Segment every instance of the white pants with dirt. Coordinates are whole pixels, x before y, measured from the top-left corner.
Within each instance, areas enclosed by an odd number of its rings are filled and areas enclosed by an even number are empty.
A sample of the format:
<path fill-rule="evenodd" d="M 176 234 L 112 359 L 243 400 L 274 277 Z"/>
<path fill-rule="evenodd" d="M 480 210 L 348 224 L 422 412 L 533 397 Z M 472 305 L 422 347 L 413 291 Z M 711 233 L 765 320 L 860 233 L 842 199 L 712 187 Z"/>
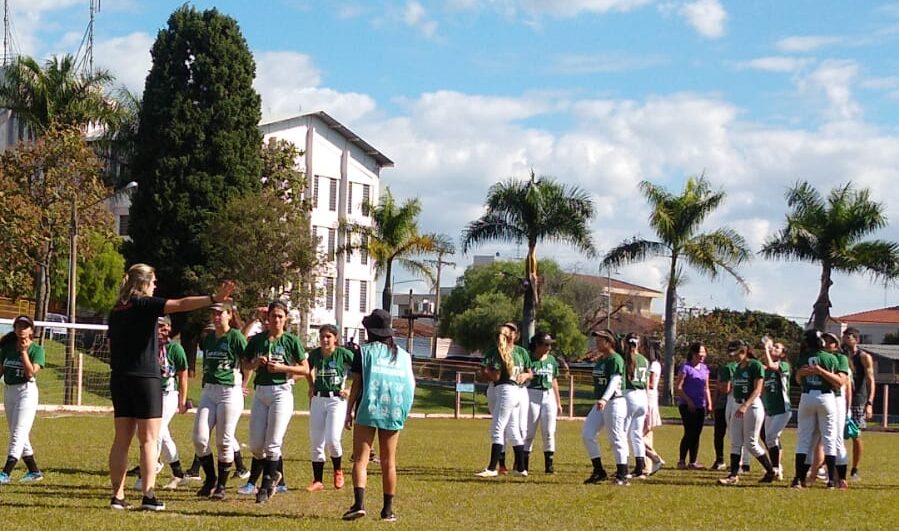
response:
<path fill-rule="evenodd" d="M 180 460 L 177 451 L 177 447 L 169 429 L 169 425 L 172 419 L 177 412 L 179 400 L 179 392 L 173 389 L 163 391 L 162 408 L 162 415 L 158 438 L 158 447 L 161 460 L 167 465 Z"/>
<path fill-rule="evenodd" d="M 335 396 L 313 396 L 310 407 L 310 418 L 309 422 L 311 457 L 311 462 L 325 462 L 326 455 L 333 458 L 343 456 L 341 437 L 347 411 L 347 401 L 337 395 Z"/>
<path fill-rule="evenodd" d="M 639 458 L 645 458 L 645 443 L 643 437 L 644 427 L 646 419 L 648 401 L 646 391 L 641 389 L 630 389 L 625 391 L 624 395 L 627 408 L 626 431 L 630 440 L 631 447 L 634 457 Z"/>
<path fill-rule="evenodd" d="M 727 431 L 732 443 L 733 441 L 733 437 L 731 425 L 733 414 L 737 407 L 735 400 L 732 393 L 728 394 L 725 409 L 725 419 L 727 426 Z M 751 461 L 749 457 L 750 453 L 746 447 L 744 446 L 740 453 L 741 453 L 741 465 L 749 465 Z"/>
<path fill-rule="evenodd" d="M 782 449 L 781 435 L 792 417 L 792 411 L 790 410 L 780 414 L 771 416 L 766 415 L 764 423 L 766 440 L 765 438 L 766 445 L 770 448 L 776 446 Z"/>
<path fill-rule="evenodd" d="M 235 449 L 235 432 L 243 407 L 243 399 L 242 388 L 238 385 L 230 386 L 214 384 L 205 384 L 195 418 L 193 433 L 193 440 L 196 453 L 200 458 L 212 454 L 210 439 L 211 430 L 215 429 L 218 460 L 227 463 L 233 462 L 233 456 Z"/>
<path fill-rule="evenodd" d="M 30 439 L 30 433 L 36 414 L 39 397 L 38 389 L 34 380 L 20 384 L 6 385 L 4 396 L 4 404 L 9 432 L 9 445 L 7 455 L 19 459 L 25 456 L 30 456 L 34 454 Z"/>
<path fill-rule="evenodd" d="M 252 454 L 257 459 L 278 460 L 282 455 L 283 440 L 293 413 L 294 401 L 291 383 L 276 385 L 260 385 L 255 388 L 253 401 L 251 409 L 249 443 Z"/>
<path fill-rule="evenodd" d="M 597 438 L 598 432 L 605 428 L 617 464 L 628 464 L 628 449 L 626 428 L 627 406 L 623 396 L 609 400 L 601 412 L 595 405 L 591 409 L 582 428 L 582 439 L 591 460 L 602 455 Z"/>
<path fill-rule="evenodd" d="M 553 390 L 528 389 L 529 400 L 527 409 L 528 413 L 527 422 L 527 436 L 525 440 L 525 451 L 532 452 L 538 421 L 541 429 L 544 452 L 555 452 L 555 436 L 558 408 L 555 395 Z"/>
<path fill-rule="evenodd" d="M 831 392 L 823 393 L 819 391 L 810 391 L 801 395 L 798 412 L 797 423 L 797 433 L 796 454 L 811 455 L 816 441 L 816 436 L 820 435 L 825 455 L 837 455 L 836 431 L 837 427 L 837 411 L 835 397 Z"/>
<path fill-rule="evenodd" d="M 521 398 L 520 388 L 513 384 L 495 385 L 495 400 L 490 431 L 492 444 L 504 444 L 505 438 L 514 446 L 523 445 L 523 441 L 520 425 L 519 427 Z"/>
<path fill-rule="evenodd" d="M 745 413 L 738 417 L 737 412 L 741 406 L 738 402 L 732 414 L 729 430 L 731 437 L 731 454 L 740 454 L 744 447 L 755 457 L 760 457 L 766 453 L 759 440 L 759 433 L 765 419 L 764 408 L 760 398 L 756 398 L 753 402 L 749 403 Z"/>
<path fill-rule="evenodd" d="M 848 465 L 848 452 L 846 447 L 845 434 L 845 427 L 847 420 L 846 386 L 843 386 L 843 396 L 835 397 L 836 409 L 836 430 L 835 434 L 836 440 L 836 465 Z"/>

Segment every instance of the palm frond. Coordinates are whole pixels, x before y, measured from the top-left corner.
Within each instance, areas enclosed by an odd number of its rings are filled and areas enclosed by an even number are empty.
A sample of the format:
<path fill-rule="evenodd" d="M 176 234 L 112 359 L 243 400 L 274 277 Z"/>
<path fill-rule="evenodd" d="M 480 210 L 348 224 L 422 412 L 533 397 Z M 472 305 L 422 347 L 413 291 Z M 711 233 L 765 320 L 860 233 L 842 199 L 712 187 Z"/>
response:
<path fill-rule="evenodd" d="M 606 254 L 601 263 L 601 267 L 606 268 L 616 268 L 633 263 L 645 261 L 649 257 L 661 257 L 670 255 L 670 248 L 663 243 L 659 242 L 641 239 L 637 238 L 633 238 L 622 243 L 612 249 Z"/>

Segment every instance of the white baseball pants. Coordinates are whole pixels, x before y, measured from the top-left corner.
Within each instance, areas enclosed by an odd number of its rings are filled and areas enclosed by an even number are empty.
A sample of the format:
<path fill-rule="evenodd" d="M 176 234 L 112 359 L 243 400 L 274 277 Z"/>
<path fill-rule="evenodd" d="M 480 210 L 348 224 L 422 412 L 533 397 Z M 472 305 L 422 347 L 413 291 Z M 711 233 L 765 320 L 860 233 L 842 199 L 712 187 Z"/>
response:
<path fill-rule="evenodd" d="M 4 405 L 9 431 L 9 444 L 8 455 L 18 459 L 24 456 L 29 456 L 34 454 L 30 441 L 30 433 L 36 414 L 39 397 L 38 389 L 35 382 L 30 381 L 20 384 L 6 385 L 4 396 Z"/>
<path fill-rule="evenodd" d="M 195 418 L 193 433 L 193 440 L 196 454 L 201 457 L 211 454 L 210 434 L 213 428 L 216 432 L 216 444 L 218 451 L 218 460 L 227 463 L 233 462 L 233 456 L 235 448 L 235 433 L 237 424 L 243 408 L 243 395 L 240 385 L 230 386 L 214 384 L 205 384 Z"/>
<path fill-rule="evenodd" d="M 284 437 L 293 413 L 294 401 L 291 384 L 286 383 L 278 385 L 260 385 L 255 388 L 253 401 L 251 409 L 249 443 L 252 454 L 257 459 L 277 460 L 281 457 Z"/>
<path fill-rule="evenodd" d="M 555 452 L 555 436 L 557 416 L 557 405 L 554 390 L 528 389 L 529 400 L 527 408 L 527 435 L 525 439 L 525 451 L 532 451 L 538 422 L 539 420 L 542 437 L 544 452 Z"/>
<path fill-rule="evenodd" d="M 326 462 L 327 453 L 330 457 L 341 457 L 343 452 L 342 448 L 341 437 L 347 410 L 347 401 L 339 396 L 331 397 L 313 396 L 310 407 L 310 418 L 309 422 L 311 457 L 312 462 Z"/>
<path fill-rule="evenodd" d="M 621 397 L 611 399 L 607 402 L 605 408 L 601 411 L 594 406 L 589 412 L 582 429 L 582 439 L 588 454 L 591 459 L 601 456 L 600 446 L 597 440 L 598 433 L 605 427 L 610 444 L 617 464 L 628 464 L 628 454 L 627 435 L 625 427 L 627 414 L 627 406 L 625 400 Z"/>

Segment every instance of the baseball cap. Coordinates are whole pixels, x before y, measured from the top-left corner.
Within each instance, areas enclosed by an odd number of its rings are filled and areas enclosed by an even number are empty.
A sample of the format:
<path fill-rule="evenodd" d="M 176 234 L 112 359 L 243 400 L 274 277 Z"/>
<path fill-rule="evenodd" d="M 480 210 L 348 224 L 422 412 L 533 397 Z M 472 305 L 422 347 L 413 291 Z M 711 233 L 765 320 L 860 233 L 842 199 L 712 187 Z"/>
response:
<path fill-rule="evenodd" d="M 34 321 L 28 316 L 23 314 L 16 317 L 13 322 L 13 326 L 23 323 L 27 325 L 27 327 L 34 327 Z"/>
<path fill-rule="evenodd" d="M 537 332 L 534 337 L 535 344 L 543 344 L 552 345 L 557 341 L 551 336 L 551 334 L 547 332 Z"/>
<path fill-rule="evenodd" d="M 747 347 L 746 342 L 741 339 L 736 339 L 729 342 L 727 346 L 728 355 L 733 356 L 741 349 Z"/>
<path fill-rule="evenodd" d="M 227 311 L 232 311 L 232 305 L 229 301 L 224 303 L 218 303 L 212 304 L 209 308 L 210 310 L 218 312 Z"/>
<path fill-rule="evenodd" d="M 834 334 L 830 332 L 826 332 L 821 335 L 821 336 L 825 343 L 829 343 L 840 344 L 840 339 Z"/>

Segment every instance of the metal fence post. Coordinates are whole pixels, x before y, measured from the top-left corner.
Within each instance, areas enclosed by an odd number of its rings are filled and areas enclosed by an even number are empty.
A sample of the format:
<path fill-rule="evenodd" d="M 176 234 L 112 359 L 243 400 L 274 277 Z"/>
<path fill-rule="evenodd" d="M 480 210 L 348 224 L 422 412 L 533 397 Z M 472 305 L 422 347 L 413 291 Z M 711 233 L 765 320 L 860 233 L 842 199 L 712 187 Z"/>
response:
<path fill-rule="evenodd" d="M 883 398 L 883 410 L 882 427 L 887 429 L 889 421 L 889 413 L 888 409 L 889 405 L 889 384 L 883 384 L 883 390 L 882 394 Z"/>
<path fill-rule="evenodd" d="M 76 404 L 81 407 L 82 403 L 83 377 L 83 352 L 79 351 L 77 361 L 77 381 L 76 400 Z M 76 332 L 73 329 L 71 332 L 72 333 Z"/>
<path fill-rule="evenodd" d="M 455 385 L 454 389 L 455 393 L 455 397 L 454 418 L 458 419 L 460 415 L 461 401 L 461 394 L 459 390 L 459 385 L 461 382 L 461 373 L 457 371 L 455 377 Z"/>
<path fill-rule="evenodd" d="M 574 413 L 574 398 L 575 394 L 574 379 L 574 375 L 569 372 L 569 378 L 568 401 L 568 417 L 573 419 Z"/>

